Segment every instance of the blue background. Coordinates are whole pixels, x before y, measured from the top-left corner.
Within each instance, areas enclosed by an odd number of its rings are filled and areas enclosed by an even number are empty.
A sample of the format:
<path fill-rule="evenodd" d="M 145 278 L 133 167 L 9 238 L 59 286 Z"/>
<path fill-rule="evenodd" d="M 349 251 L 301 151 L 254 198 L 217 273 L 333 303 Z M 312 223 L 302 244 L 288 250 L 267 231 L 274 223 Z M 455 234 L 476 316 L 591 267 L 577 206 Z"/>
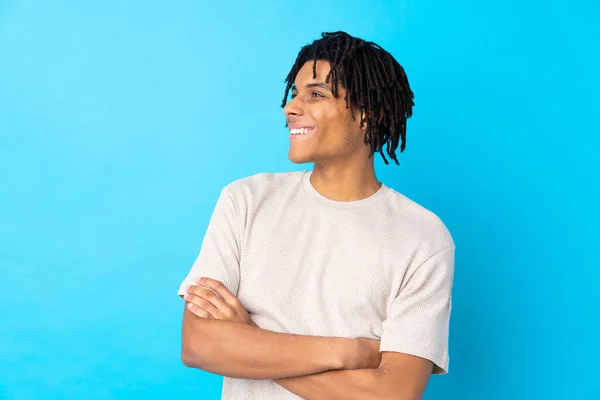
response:
<path fill-rule="evenodd" d="M 219 399 L 221 377 L 184 367 L 179 359 L 182 301 L 175 292 L 195 258 L 221 187 L 233 180 L 260 172 L 311 169 L 312 164 L 296 165 L 287 160 L 288 138 L 280 105 L 286 76 L 300 47 L 329 30 L 343 30 L 382 45 L 404 65 L 415 94 L 414 117 L 409 121 L 407 146 L 398 167 L 375 157 L 378 179 L 438 214 L 453 234 L 457 247 L 450 348 L 450 374 L 432 377 L 425 399 L 592 399 L 600 391 L 595 364 L 600 357 L 598 229 L 599 157 L 599 7 L 597 1 L 407 1 L 261 2 L 35 1 L 0 1 L 0 397 L 10 399 Z"/>

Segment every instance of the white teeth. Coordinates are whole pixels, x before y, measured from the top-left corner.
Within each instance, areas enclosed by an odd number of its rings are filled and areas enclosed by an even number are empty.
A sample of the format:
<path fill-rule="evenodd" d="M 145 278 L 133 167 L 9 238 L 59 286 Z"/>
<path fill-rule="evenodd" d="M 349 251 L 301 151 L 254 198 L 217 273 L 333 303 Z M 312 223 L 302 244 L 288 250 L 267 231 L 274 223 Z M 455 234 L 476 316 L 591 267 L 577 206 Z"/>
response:
<path fill-rule="evenodd" d="M 290 133 L 295 135 L 298 134 L 306 134 L 312 131 L 312 129 L 306 128 L 300 128 L 296 129 L 292 129 L 291 128 Z"/>

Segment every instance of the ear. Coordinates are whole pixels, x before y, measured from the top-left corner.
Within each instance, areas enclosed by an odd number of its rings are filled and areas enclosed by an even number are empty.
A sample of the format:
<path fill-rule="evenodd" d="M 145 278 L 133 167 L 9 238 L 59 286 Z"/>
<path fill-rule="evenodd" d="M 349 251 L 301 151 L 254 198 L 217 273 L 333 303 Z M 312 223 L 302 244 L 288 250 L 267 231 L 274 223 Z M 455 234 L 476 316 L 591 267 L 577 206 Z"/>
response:
<path fill-rule="evenodd" d="M 360 117 L 358 121 L 359 121 L 359 127 L 362 122 L 363 124 L 362 128 L 359 129 L 364 130 L 366 131 L 367 127 L 367 116 L 365 112 L 364 111 L 360 113 Z"/>
<path fill-rule="evenodd" d="M 365 123 L 363 127 L 360 129 L 366 130 L 367 128 L 367 114 L 366 114 L 363 112 L 361 112 L 359 122 L 364 121 Z M 383 108 L 381 108 L 379 112 L 379 114 L 378 123 L 380 123 L 382 121 L 384 114 Z"/>

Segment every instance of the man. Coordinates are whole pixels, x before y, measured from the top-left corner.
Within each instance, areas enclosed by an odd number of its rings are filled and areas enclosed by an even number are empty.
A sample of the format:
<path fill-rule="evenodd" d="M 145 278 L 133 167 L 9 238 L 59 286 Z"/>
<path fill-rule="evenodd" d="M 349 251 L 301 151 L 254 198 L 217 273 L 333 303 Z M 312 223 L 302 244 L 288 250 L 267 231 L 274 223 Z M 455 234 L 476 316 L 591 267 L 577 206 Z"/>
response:
<path fill-rule="evenodd" d="M 287 78 L 283 106 L 290 133 L 289 159 L 295 163 L 315 163 L 312 171 L 277 173 L 262 173 L 232 182 L 221 191 L 196 261 L 178 291 L 186 299 L 182 331 L 182 359 L 185 365 L 224 376 L 222 399 L 310 399 L 421 399 L 430 375 L 448 372 L 448 334 L 455 247 L 447 228 L 437 216 L 376 179 L 373 153 L 379 152 L 387 165 L 383 150 L 398 164 L 395 154 L 399 141 L 403 152 L 406 141 L 406 120 L 412 115 L 413 95 L 402 66 L 383 48 L 341 32 L 333 32 L 302 48 Z"/>

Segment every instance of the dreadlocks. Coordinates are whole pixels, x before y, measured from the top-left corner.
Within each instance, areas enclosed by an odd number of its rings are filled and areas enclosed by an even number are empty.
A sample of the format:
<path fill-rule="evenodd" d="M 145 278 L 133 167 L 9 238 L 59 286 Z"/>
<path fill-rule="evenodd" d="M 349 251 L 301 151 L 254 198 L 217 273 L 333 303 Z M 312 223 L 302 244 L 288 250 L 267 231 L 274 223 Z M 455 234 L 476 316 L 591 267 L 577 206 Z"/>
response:
<path fill-rule="evenodd" d="M 364 144 L 371 144 L 369 158 L 376 152 L 380 153 L 386 165 L 388 161 L 383 153 L 383 144 L 386 144 L 386 153 L 399 165 L 395 152 L 401 139 L 400 152 L 404 151 L 406 144 L 406 120 L 412 115 L 413 97 L 404 69 L 389 53 L 376 44 L 352 36 L 342 31 L 336 32 L 323 32 L 321 38 L 301 48 L 296 60 L 285 81 L 287 84 L 282 105 L 283 108 L 299 71 L 308 60 L 313 60 L 313 79 L 316 79 L 316 68 L 317 60 L 327 60 L 332 68 L 326 78 L 328 84 L 331 78 L 333 95 L 338 98 L 338 82 L 346 91 L 345 100 L 354 120 L 353 107 L 357 107 L 361 116 L 360 127 L 367 123 Z"/>

